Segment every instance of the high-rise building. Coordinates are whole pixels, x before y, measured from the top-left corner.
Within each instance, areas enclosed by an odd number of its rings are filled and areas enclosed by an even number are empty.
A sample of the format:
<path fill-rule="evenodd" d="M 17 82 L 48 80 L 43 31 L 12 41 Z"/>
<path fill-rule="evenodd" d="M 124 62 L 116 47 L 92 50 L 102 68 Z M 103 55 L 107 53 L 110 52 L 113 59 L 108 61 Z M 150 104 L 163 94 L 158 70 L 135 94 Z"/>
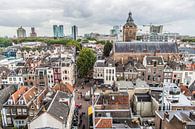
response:
<path fill-rule="evenodd" d="M 151 25 L 150 28 L 150 33 L 162 33 L 163 29 L 163 25 Z"/>
<path fill-rule="evenodd" d="M 22 29 L 22 26 L 18 28 L 17 31 L 17 37 L 20 38 L 25 38 L 26 36 L 26 31 L 23 27 Z"/>
<path fill-rule="evenodd" d="M 133 18 L 132 17 L 132 13 L 130 12 L 127 20 L 125 25 L 123 27 L 123 41 L 128 42 L 133 40 L 137 40 L 136 39 L 137 25 L 135 24 Z"/>
<path fill-rule="evenodd" d="M 30 37 L 37 37 L 37 33 L 35 32 L 35 28 L 33 27 L 31 27 L 31 30 Z"/>
<path fill-rule="evenodd" d="M 53 28 L 54 38 L 63 38 L 64 36 L 64 30 L 63 25 L 58 25 L 60 26 L 54 25 L 53 24 Z"/>
<path fill-rule="evenodd" d="M 110 35 L 113 36 L 114 36 L 118 39 L 115 39 L 118 41 L 123 39 L 121 39 L 122 35 L 122 30 L 121 26 L 115 25 L 117 26 L 113 26 L 113 27 L 110 31 Z"/>
<path fill-rule="evenodd" d="M 78 28 L 75 24 L 73 27 L 72 25 L 72 38 L 75 40 L 77 40 L 78 34 Z"/>
<path fill-rule="evenodd" d="M 58 30 L 59 28 L 58 34 L 59 38 L 65 37 L 64 36 L 64 29 L 63 25 L 59 25 L 59 26 Z"/>

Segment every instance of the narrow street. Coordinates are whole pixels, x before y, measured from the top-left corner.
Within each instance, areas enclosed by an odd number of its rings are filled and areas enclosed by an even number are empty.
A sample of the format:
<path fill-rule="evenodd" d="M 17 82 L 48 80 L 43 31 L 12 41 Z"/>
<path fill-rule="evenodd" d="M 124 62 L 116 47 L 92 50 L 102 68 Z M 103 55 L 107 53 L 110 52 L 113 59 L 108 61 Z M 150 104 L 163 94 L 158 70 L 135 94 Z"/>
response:
<path fill-rule="evenodd" d="M 85 126 L 85 129 L 88 129 L 89 128 L 88 121 L 88 107 L 89 107 L 91 103 L 91 99 L 90 101 L 86 101 L 84 97 L 86 92 L 90 90 L 91 83 L 90 85 L 89 83 L 86 85 L 84 85 L 84 89 L 81 88 L 81 85 L 77 85 L 76 87 L 75 102 L 77 104 L 81 104 L 82 106 L 79 110 L 79 117 L 81 113 L 82 115 L 82 112 L 86 113 L 81 117 L 82 121 L 82 123 L 81 123 L 79 127 L 78 125 L 78 129 L 83 129 L 83 126 Z M 82 94 L 83 96 L 80 95 Z M 79 120 L 80 122 L 80 117 Z"/>

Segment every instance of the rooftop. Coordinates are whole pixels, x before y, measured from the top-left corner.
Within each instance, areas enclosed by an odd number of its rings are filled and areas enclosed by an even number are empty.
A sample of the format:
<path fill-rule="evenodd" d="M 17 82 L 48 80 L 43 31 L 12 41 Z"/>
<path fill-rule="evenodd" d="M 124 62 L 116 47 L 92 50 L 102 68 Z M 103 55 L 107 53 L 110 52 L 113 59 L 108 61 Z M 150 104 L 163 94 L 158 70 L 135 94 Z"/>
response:
<path fill-rule="evenodd" d="M 178 48 L 176 43 L 162 42 L 142 42 L 135 41 L 131 42 L 116 42 L 114 45 L 114 52 L 117 53 L 130 53 L 128 52 L 140 53 L 144 52 L 145 53 L 153 53 L 157 52 L 162 53 L 178 53 Z"/>
<path fill-rule="evenodd" d="M 57 91 L 57 92 L 52 101 L 48 109 L 47 110 L 48 113 L 54 117 L 62 122 L 66 121 L 67 120 L 70 108 L 69 107 L 66 103 L 62 102 L 60 102 L 60 99 L 65 98 L 70 98 L 70 96 L 66 93 L 61 91 Z"/>

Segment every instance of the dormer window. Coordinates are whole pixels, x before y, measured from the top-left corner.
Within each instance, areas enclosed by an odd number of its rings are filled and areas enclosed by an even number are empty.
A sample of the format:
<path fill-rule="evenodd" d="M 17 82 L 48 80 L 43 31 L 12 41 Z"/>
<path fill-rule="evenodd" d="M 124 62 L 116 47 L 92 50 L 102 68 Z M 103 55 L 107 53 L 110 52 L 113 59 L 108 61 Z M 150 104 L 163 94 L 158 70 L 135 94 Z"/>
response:
<path fill-rule="evenodd" d="M 12 105 L 13 102 L 10 98 L 8 101 L 8 105 Z"/>
<path fill-rule="evenodd" d="M 19 105 L 23 105 L 24 103 L 24 101 L 23 100 L 19 100 Z"/>

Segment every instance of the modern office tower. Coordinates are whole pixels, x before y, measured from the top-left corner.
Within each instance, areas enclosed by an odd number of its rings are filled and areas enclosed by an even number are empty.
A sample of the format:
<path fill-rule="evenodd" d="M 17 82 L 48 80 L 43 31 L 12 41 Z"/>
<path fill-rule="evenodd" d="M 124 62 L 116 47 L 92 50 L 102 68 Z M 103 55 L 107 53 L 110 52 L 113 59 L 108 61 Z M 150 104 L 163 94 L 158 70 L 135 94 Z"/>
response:
<path fill-rule="evenodd" d="M 22 29 L 22 26 L 18 28 L 17 31 L 17 37 L 20 38 L 25 38 L 26 36 L 26 31 L 23 27 Z"/>
<path fill-rule="evenodd" d="M 78 34 L 78 28 L 75 24 L 73 27 L 72 25 L 72 38 L 75 40 L 77 40 Z"/>
<path fill-rule="evenodd" d="M 132 17 L 132 13 L 130 12 L 127 20 L 125 25 L 123 27 L 123 40 L 124 42 L 128 42 L 133 40 L 137 40 L 136 39 L 137 25 L 135 24 L 133 18 Z"/>
<path fill-rule="evenodd" d="M 54 38 L 63 38 L 64 36 L 64 30 L 63 25 L 58 25 L 60 26 L 56 25 L 53 25 L 53 28 Z"/>
<path fill-rule="evenodd" d="M 31 30 L 30 37 L 37 37 L 37 33 L 35 32 L 35 28 L 33 27 L 31 27 Z"/>

